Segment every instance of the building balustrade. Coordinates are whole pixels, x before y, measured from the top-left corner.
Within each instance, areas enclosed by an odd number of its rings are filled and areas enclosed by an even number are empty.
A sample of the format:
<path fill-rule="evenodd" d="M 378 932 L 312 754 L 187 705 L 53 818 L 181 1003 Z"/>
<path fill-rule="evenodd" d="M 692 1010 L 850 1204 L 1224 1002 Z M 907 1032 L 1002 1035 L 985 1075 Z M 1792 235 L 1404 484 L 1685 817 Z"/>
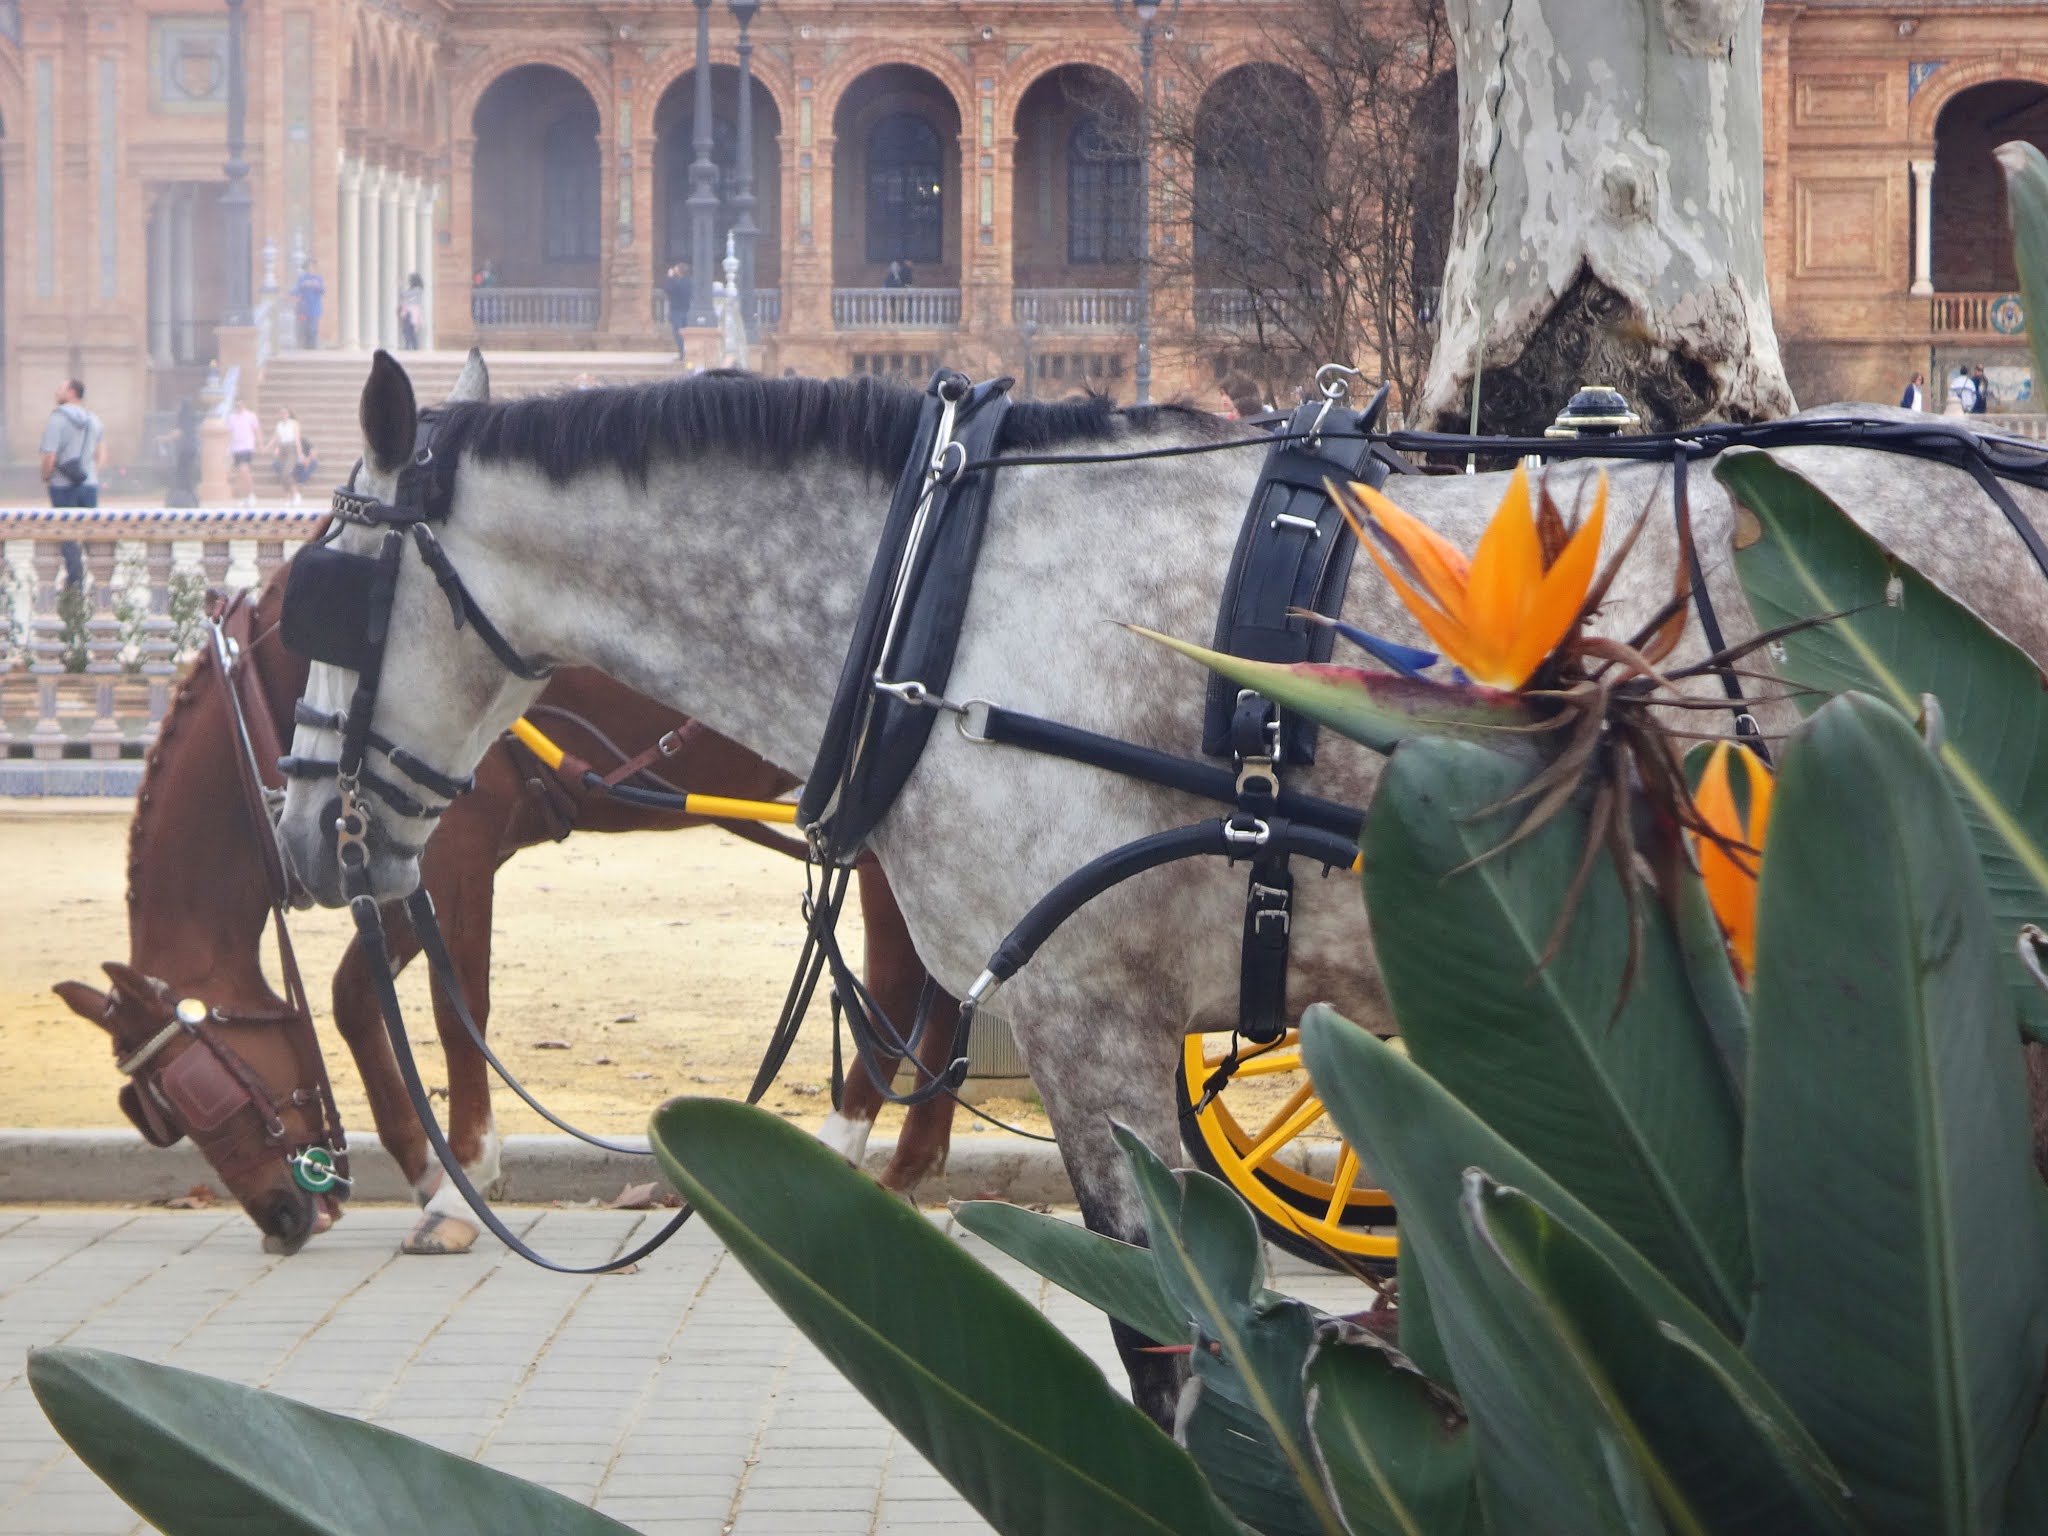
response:
<path fill-rule="evenodd" d="M 957 329 L 961 322 L 961 291 L 957 288 L 834 288 L 832 296 L 832 318 L 836 330 L 885 331 L 920 329 Z"/>
<path fill-rule="evenodd" d="M 781 292 L 779 288 L 757 288 L 754 293 L 756 326 L 759 331 L 766 332 L 775 330 L 779 324 L 781 312 Z M 669 324 L 669 305 L 666 292 L 658 288 L 653 293 L 652 314 L 656 325 L 666 328 Z"/>
<path fill-rule="evenodd" d="M 49 761 L 73 756 L 104 760 L 139 755 L 154 739 L 168 704 L 170 683 L 204 642 L 206 593 L 258 587 L 316 527 L 324 512 L 294 509 L 197 511 L 152 509 L 56 510 L 0 508 L 0 762 L 14 755 Z M 87 578 L 82 592 L 66 586 L 62 545 L 79 542 Z"/>
<path fill-rule="evenodd" d="M 1015 289 L 1012 301 L 1012 316 L 1015 323 L 1034 325 L 1046 330 L 1131 329 L 1139 318 L 1136 289 L 1106 288 Z"/>
<path fill-rule="evenodd" d="M 600 321 L 600 293 L 598 289 L 494 287 L 471 289 L 471 318 L 478 330 L 594 330 Z"/>
<path fill-rule="evenodd" d="M 1975 333 L 2023 338 L 2026 330 L 2026 317 L 2022 299 L 2014 293 L 1942 293 L 1931 296 L 1929 328 L 1933 334 Z"/>

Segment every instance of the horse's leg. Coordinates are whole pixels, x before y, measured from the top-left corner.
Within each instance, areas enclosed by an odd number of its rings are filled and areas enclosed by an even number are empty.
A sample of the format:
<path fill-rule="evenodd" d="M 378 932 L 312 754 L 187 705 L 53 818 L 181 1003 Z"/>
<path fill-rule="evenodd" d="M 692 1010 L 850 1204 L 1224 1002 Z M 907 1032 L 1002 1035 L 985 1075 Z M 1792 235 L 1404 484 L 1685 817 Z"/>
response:
<path fill-rule="evenodd" d="M 487 1029 L 490 1003 L 490 941 L 496 859 L 491 849 L 465 851 L 459 844 L 449 848 L 441 861 L 434 861 L 432 848 L 423 876 L 443 917 L 443 930 L 459 984 L 479 1030 Z M 488 1068 L 441 988 L 433 990 L 435 1019 L 448 1071 L 448 1141 L 455 1158 L 478 1191 L 485 1193 L 500 1174 L 500 1143 L 491 1109 Z M 414 1183 L 426 1210 L 400 1247 L 404 1253 L 447 1254 L 469 1251 L 481 1229 L 458 1188 L 438 1166 Z"/>
<path fill-rule="evenodd" d="M 897 1028 L 908 1029 L 915 1010 L 917 979 L 924 975 L 894 896 L 873 855 L 865 855 L 856 869 L 864 931 L 864 967 L 866 984 L 889 1019 Z M 839 1104 L 820 1129 L 818 1137 L 858 1168 L 883 1100 L 882 1087 L 874 1082 L 857 1055 L 848 1069 Z M 890 1056 L 885 1058 L 892 1070 L 901 1058 Z"/>
<path fill-rule="evenodd" d="M 392 1051 L 360 940 L 350 941 L 333 978 L 332 1008 L 335 1024 L 349 1048 L 362 1079 L 378 1137 L 409 1183 L 418 1184 L 432 1161 L 423 1130 L 409 1100 Z M 394 911 L 385 933 L 394 971 L 401 970 L 418 952 L 418 943 L 409 923 Z"/>
<path fill-rule="evenodd" d="M 886 1187 L 909 1194 L 928 1179 L 940 1174 L 945 1169 L 956 1105 L 952 1095 L 938 1094 L 907 1109 L 894 1153 L 879 1179 Z M 927 1082 L 950 1066 L 953 1035 L 959 1011 L 958 1001 L 942 991 L 934 996 L 925 1035 L 916 1055 L 922 1069 L 918 1082 Z M 925 974 L 921 965 L 917 968 L 911 1007 L 923 985 Z"/>
<path fill-rule="evenodd" d="M 1093 989 L 1033 987 L 1029 999 L 1019 995 L 1013 1022 L 1027 1065 L 1059 1138 L 1059 1149 L 1088 1228 L 1121 1241 L 1141 1244 L 1147 1241 L 1142 1205 L 1112 1128 L 1118 1123 L 1133 1129 L 1170 1166 L 1184 1164 L 1173 1084 L 1181 1037 L 1178 1019 L 1132 1014 L 1129 1004 Z M 1133 1402 L 1169 1430 L 1186 1371 L 1180 1356 L 1144 1352 L 1157 1342 L 1113 1320 L 1110 1330 L 1131 1382 Z"/>

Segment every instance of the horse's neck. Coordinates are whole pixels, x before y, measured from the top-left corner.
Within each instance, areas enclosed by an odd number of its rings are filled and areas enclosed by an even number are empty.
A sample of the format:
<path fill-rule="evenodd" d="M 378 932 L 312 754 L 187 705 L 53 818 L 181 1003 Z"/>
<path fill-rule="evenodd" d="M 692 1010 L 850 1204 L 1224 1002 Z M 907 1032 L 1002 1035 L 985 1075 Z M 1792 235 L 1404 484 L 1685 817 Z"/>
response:
<path fill-rule="evenodd" d="M 234 729 L 221 673 L 210 659 L 200 663 L 183 687 L 180 703 L 168 718 L 144 781 L 132 837 L 128 895 L 132 965 L 181 989 L 197 991 L 215 1006 L 260 1006 L 275 1000 L 262 972 L 259 946 L 269 907 L 263 868 L 253 841 L 256 831 L 239 776 Z"/>
<path fill-rule="evenodd" d="M 653 471 L 644 487 L 613 476 L 557 492 L 523 470 L 488 473 L 479 488 L 492 510 L 476 522 L 481 576 L 518 615 L 519 634 L 541 637 L 536 649 L 597 668 L 751 748 L 772 762 L 801 774 L 813 759 L 886 512 L 889 488 L 851 465 L 817 457 L 775 471 L 715 462 Z M 450 542 L 451 553 L 468 580 L 472 554 Z M 453 539 L 466 521 L 458 514 L 448 526 Z"/>

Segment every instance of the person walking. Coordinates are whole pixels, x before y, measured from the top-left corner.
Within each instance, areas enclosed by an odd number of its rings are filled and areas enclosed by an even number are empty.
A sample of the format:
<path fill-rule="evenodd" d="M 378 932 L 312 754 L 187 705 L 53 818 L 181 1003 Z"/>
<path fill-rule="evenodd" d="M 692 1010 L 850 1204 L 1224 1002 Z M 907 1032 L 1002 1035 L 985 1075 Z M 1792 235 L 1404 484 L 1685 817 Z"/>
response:
<path fill-rule="evenodd" d="M 188 398 L 179 402 L 176 426 L 157 440 L 159 448 L 167 452 L 170 461 L 169 482 L 165 498 L 165 507 L 182 509 L 199 507 L 200 451 L 199 414 L 192 400 Z"/>
<path fill-rule="evenodd" d="M 685 359 L 685 330 L 694 296 L 694 282 L 690 263 L 679 262 L 671 265 L 663 280 L 663 289 L 667 299 L 669 325 L 679 361 Z"/>
<path fill-rule="evenodd" d="M 99 475 L 105 460 L 104 428 L 98 417 L 84 406 L 85 389 L 81 380 L 67 378 L 55 391 L 55 405 L 40 439 L 40 470 L 52 508 L 93 508 L 98 505 Z M 82 591 L 86 580 L 81 545 L 77 540 L 63 540 L 59 546 L 69 586 Z"/>
<path fill-rule="evenodd" d="M 419 350 L 424 316 L 425 292 L 421 276 L 416 272 L 410 274 L 399 298 L 398 313 L 402 347 L 406 350 Z"/>
<path fill-rule="evenodd" d="M 1911 376 L 1903 394 L 1900 404 L 1902 409 L 1918 412 L 1926 410 L 1923 373 L 1915 372 Z"/>
<path fill-rule="evenodd" d="M 294 507 L 301 505 L 302 499 L 296 474 L 302 450 L 301 429 L 292 411 L 281 407 L 267 446 L 279 482 Z"/>
<path fill-rule="evenodd" d="M 230 457 L 230 492 L 246 506 L 253 507 L 256 501 L 254 490 L 253 461 L 261 432 L 260 418 L 245 400 L 237 399 L 226 419 L 228 449 Z"/>
<path fill-rule="evenodd" d="M 296 298 L 300 346 L 307 350 L 317 349 L 324 306 L 325 281 L 318 272 L 316 260 L 309 256 L 294 287 Z"/>
<path fill-rule="evenodd" d="M 1970 376 L 1969 365 L 1959 364 L 1947 384 L 1947 403 L 1944 410 L 1945 415 L 1969 414 L 1974 410 L 1976 398 L 1975 386 Z"/>
<path fill-rule="evenodd" d="M 1991 390 L 1983 365 L 1977 364 L 1972 368 L 1971 379 L 1974 399 L 1969 409 L 1971 414 L 1986 414 L 1989 409 Z"/>

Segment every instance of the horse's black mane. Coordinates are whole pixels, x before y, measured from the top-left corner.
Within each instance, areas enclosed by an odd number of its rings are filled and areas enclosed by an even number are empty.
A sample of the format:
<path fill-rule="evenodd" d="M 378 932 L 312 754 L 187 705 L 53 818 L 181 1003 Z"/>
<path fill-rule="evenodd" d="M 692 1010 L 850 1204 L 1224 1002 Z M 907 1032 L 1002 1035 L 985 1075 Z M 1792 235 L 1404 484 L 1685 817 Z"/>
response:
<path fill-rule="evenodd" d="M 649 385 L 601 387 L 500 402 L 458 402 L 445 406 L 434 448 L 449 463 L 463 450 L 481 459 L 529 463 L 559 485 L 591 469 L 608 468 L 641 478 L 655 461 L 717 451 L 770 467 L 816 452 L 852 460 L 870 474 L 895 475 L 909 454 L 920 411 L 921 392 L 871 375 L 837 379 L 771 378 L 735 371 L 718 371 Z M 1004 418 L 997 451 L 1033 452 L 1113 438 L 1124 424 L 1142 430 L 1165 416 L 1204 431 L 1220 431 L 1220 421 L 1182 404 L 1118 409 L 1107 396 L 1092 394 L 1060 402 L 1017 402 Z"/>

